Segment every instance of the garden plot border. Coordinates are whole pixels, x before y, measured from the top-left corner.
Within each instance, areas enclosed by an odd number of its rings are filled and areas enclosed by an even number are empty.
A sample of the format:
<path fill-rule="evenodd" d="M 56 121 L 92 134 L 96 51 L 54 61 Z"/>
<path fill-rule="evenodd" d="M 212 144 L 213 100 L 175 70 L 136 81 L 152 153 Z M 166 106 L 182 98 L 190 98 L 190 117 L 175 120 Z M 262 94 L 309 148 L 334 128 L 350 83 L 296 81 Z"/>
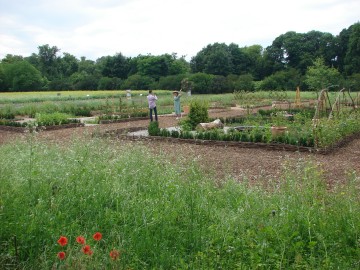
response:
<path fill-rule="evenodd" d="M 201 145 L 229 147 L 248 148 L 252 148 L 268 150 L 296 152 L 305 152 L 310 153 L 321 154 L 326 155 L 338 150 L 352 141 L 360 138 L 360 132 L 345 137 L 336 143 L 331 146 L 322 148 L 310 147 L 299 146 L 287 144 L 275 143 L 259 143 L 249 142 L 227 141 L 210 140 L 188 139 L 170 137 L 154 136 L 138 136 L 132 135 L 130 136 L 126 134 L 130 132 L 135 132 L 140 130 L 144 130 L 144 127 L 134 127 L 130 128 L 125 128 L 114 130 L 107 131 L 101 134 L 93 134 L 93 136 L 99 135 L 105 137 L 110 137 L 114 136 L 123 139 L 137 141 L 141 140 L 150 141 L 154 140 L 159 141 L 182 143 Z"/>
<path fill-rule="evenodd" d="M 35 127 L 35 130 L 38 131 L 49 131 L 63 129 L 70 128 L 83 127 L 86 125 L 83 123 L 72 123 L 70 124 L 59 125 L 47 126 L 39 126 Z M 0 125 L 0 130 L 4 131 L 8 131 L 20 133 L 24 133 L 29 131 L 30 130 L 34 130 L 33 128 L 31 129 L 28 127 L 16 127 L 12 126 Z"/>
<path fill-rule="evenodd" d="M 111 124 L 115 123 L 130 122 L 135 121 L 146 120 L 150 118 L 148 117 L 131 117 L 129 118 L 125 118 L 114 120 L 101 120 L 100 119 L 99 124 Z"/>

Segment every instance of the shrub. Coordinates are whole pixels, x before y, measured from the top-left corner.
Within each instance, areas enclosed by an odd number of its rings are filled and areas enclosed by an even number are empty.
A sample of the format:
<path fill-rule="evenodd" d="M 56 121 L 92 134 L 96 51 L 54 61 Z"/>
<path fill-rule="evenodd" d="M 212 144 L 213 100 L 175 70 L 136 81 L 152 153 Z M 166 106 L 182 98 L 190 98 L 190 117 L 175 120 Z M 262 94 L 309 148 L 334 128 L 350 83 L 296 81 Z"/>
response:
<path fill-rule="evenodd" d="M 176 130 L 172 130 L 171 133 L 171 137 L 175 138 L 179 138 L 179 131 Z"/>
<path fill-rule="evenodd" d="M 64 113 L 54 112 L 56 113 L 38 113 L 35 115 L 36 121 L 37 122 L 39 126 L 45 126 L 56 125 L 67 124 L 73 122 L 79 122 L 75 120 L 70 121 L 72 120 L 68 119 L 72 116 L 69 115 Z"/>
<path fill-rule="evenodd" d="M 157 121 L 154 121 L 150 122 L 150 123 L 148 127 L 148 132 L 150 136 L 158 136 L 160 134 L 160 130 L 159 125 Z"/>
<path fill-rule="evenodd" d="M 7 106 L 5 107 L 0 109 L 0 119 L 14 119 L 15 117 L 15 113 L 12 107 L 11 106 Z"/>
<path fill-rule="evenodd" d="M 194 130 L 199 123 L 207 122 L 209 118 L 208 115 L 208 103 L 203 101 L 196 100 L 192 100 L 190 104 L 190 111 L 188 116 L 189 122 L 189 123 L 191 126 Z"/>
<path fill-rule="evenodd" d="M 169 137 L 171 133 L 170 132 L 170 131 L 165 128 L 164 128 L 160 130 L 160 136 L 165 137 Z"/>

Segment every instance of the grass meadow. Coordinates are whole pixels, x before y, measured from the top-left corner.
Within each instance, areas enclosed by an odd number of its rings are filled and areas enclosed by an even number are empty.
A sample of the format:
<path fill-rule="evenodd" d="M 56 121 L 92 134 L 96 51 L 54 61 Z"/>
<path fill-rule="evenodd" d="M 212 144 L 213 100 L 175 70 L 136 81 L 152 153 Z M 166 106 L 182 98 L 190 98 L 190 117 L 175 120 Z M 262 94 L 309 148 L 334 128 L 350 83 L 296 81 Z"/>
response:
<path fill-rule="evenodd" d="M 265 187 L 249 185 L 246 179 L 238 183 L 230 179 L 214 179 L 211 173 L 203 173 L 194 160 L 177 153 L 165 153 L 155 154 L 141 144 L 116 142 L 105 139 L 77 140 L 61 145 L 41 143 L 29 134 L 26 142 L 0 145 L 0 265 L 6 269 L 358 269 L 360 265 L 360 207 L 359 176 L 350 173 L 347 183 L 328 190 L 323 178 L 321 169 L 311 162 L 300 159 L 291 167 L 284 163 L 284 174 Z M 76 242 L 76 236 L 84 236 L 93 253 L 89 255 L 82 252 L 81 245 Z M 109 252 L 114 249 L 120 252 L 120 257 L 115 260 L 110 259 Z M 68 239 L 66 246 L 60 246 L 57 242 L 61 235 Z M 96 231 L 103 235 L 99 242 L 91 238 Z M 60 252 L 65 252 L 65 257 L 62 261 L 56 256 Z"/>

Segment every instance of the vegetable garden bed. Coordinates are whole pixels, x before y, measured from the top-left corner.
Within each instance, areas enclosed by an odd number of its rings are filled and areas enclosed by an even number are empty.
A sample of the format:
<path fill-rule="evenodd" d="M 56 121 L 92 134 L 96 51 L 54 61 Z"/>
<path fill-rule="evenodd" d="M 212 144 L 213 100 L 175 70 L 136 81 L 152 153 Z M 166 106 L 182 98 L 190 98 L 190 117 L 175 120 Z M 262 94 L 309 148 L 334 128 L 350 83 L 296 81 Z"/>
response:
<path fill-rule="evenodd" d="M 250 148 L 255 148 L 260 149 L 281 151 L 300 152 L 305 152 L 321 154 L 329 154 L 335 151 L 351 142 L 352 140 L 360 138 L 360 132 L 345 137 L 340 140 L 336 143 L 330 146 L 321 148 L 317 147 L 307 147 L 288 144 L 282 143 L 270 143 L 248 142 L 226 141 L 212 140 L 190 139 L 176 138 L 172 137 L 154 136 L 129 136 L 125 134 L 128 132 L 133 132 L 138 131 L 143 129 L 143 126 L 138 128 L 128 129 L 123 129 L 115 131 L 109 132 L 104 133 L 104 136 L 114 135 L 123 138 L 121 139 L 138 140 L 157 140 L 178 143 L 184 143 L 200 145 L 220 146 L 225 147 Z"/>
<path fill-rule="evenodd" d="M 69 124 L 58 125 L 42 126 L 22 127 L 0 125 L 0 130 L 4 131 L 8 131 L 22 133 L 35 130 L 36 131 L 46 131 L 62 129 L 71 128 L 82 127 L 86 124 L 82 123 L 71 123 Z"/>

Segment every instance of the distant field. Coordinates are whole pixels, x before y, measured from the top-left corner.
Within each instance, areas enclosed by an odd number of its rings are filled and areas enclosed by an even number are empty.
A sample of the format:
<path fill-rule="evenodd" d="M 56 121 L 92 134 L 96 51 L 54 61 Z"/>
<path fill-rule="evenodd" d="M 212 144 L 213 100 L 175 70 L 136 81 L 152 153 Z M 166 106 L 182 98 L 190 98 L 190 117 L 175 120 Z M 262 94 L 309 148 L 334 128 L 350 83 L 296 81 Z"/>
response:
<path fill-rule="evenodd" d="M 126 97 L 126 90 L 110 90 L 92 91 L 88 91 L 49 91 L 27 92 L 6 92 L 0 93 L 0 103 L 22 103 L 31 102 L 50 101 L 73 100 L 100 99 L 115 97 Z M 200 96 L 211 102 L 223 102 L 227 103 L 233 101 L 234 96 L 231 92 L 226 94 L 221 94 L 191 95 L 196 98 Z M 267 99 L 269 100 L 276 99 L 276 96 L 269 92 L 260 91 L 253 93 L 247 95 L 248 99 Z M 148 91 L 144 90 L 132 90 L 132 98 L 139 98 L 147 95 Z M 309 99 L 316 98 L 316 93 L 312 92 L 303 92 L 301 94 L 303 99 Z M 167 96 L 171 98 L 171 91 L 163 90 L 153 90 L 159 96 Z M 295 97 L 295 91 L 286 91 L 286 99 L 293 100 Z M 183 94 L 183 99 L 187 99 L 187 94 Z"/>

